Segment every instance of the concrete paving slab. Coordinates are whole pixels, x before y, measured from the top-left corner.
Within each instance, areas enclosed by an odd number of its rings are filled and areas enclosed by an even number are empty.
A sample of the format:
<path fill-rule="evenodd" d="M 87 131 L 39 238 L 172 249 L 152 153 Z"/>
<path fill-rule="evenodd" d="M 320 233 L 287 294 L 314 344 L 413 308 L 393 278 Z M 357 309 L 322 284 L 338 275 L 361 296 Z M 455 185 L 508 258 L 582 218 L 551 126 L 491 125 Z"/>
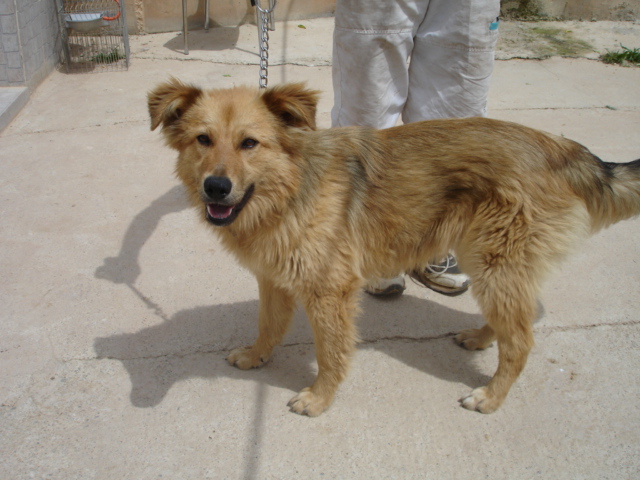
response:
<path fill-rule="evenodd" d="M 592 59 L 596 59 L 609 51 L 619 51 L 622 45 L 631 48 L 638 48 L 640 35 L 640 25 L 636 22 L 621 22 L 609 21 L 599 22 L 579 21 L 557 22 L 501 22 L 500 29 L 500 35 L 496 57 L 500 60 L 519 58 L 536 59 L 543 59 L 556 56 L 569 57 L 582 57 Z"/>
<path fill-rule="evenodd" d="M 92 81 L 87 81 L 86 75 L 69 75 L 57 72 L 42 84 L 33 95 L 33 101 L 26 106 L 24 113 L 11 124 L 11 131 L 15 133 L 31 133 L 104 126 L 140 122 L 150 124 L 146 104 L 146 93 L 156 84 L 175 76 L 185 81 L 209 88 L 226 88 L 236 85 L 258 85 L 258 72 L 255 66 L 222 64 L 196 61 L 187 63 L 177 60 L 162 61 L 143 59 L 134 59 L 128 72 L 107 72 L 93 76 Z M 331 67 L 316 67 L 285 65 L 270 69 L 270 83 L 306 81 L 309 86 L 327 92 L 322 98 L 319 105 L 320 115 L 328 121 L 332 102 L 330 77 L 326 77 Z M 51 122 L 52 116 L 57 121 Z"/>
<path fill-rule="evenodd" d="M 359 348 L 349 380 L 341 390 L 333 408 L 315 420 L 290 414 L 283 408 L 291 392 L 312 379 L 313 348 L 301 345 L 282 348 L 267 367 L 259 372 L 243 372 L 227 366 L 221 353 L 68 361 L 33 377 L 28 396 L 3 414 L 3 445 L 10 443 L 12 451 L 4 450 L 3 470 L 10 478 L 49 477 L 58 478 L 344 478 L 466 478 L 479 475 L 489 478 L 633 478 L 639 466 L 636 453 L 640 430 L 635 405 L 627 400 L 638 392 L 638 382 L 613 373 L 625 364 L 638 364 L 638 326 L 602 327 L 580 330 L 545 332 L 544 346 L 534 349 L 527 373 L 515 387 L 503 409 L 487 417 L 460 409 L 452 400 L 491 373 L 495 363 L 494 349 L 476 354 L 460 350 L 448 339 L 413 342 L 387 340 Z"/>
<path fill-rule="evenodd" d="M 247 24 L 234 27 L 189 31 L 189 54 L 185 56 L 182 32 L 173 32 L 131 37 L 131 51 L 135 58 L 164 60 L 171 59 L 190 61 L 207 61 L 219 63 L 256 65 L 260 62 L 258 42 L 258 31 L 256 25 Z M 270 65 L 290 64 L 317 65 L 330 65 L 334 23 L 333 18 L 318 18 L 294 22 L 277 22 L 275 30 L 269 33 L 269 55 L 268 60 Z"/>
<path fill-rule="evenodd" d="M 640 94 L 636 88 L 629 88 L 637 77 L 637 69 L 603 64 L 599 62 L 582 59 L 565 59 L 554 57 L 543 62 L 515 60 L 497 63 L 490 92 L 490 108 L 499 110 L 511 108 L 533 110 L 542 109 L 599 108 L 619 109 L 637 108 L 640 103 Z"/>
<path fill-rule="evenodd" d="M 0 300 L 3 306 L 0 350 L 0 478 L 130 479 L 281 478 L 467 478 L 471 475 L 502 479 L 539 478 L 634 478 L 639 470 L 640 416 L 633 400 L 640 394 L 640 319 L 639 220 L 626 221 L 592 238 L 551 277 L 540 298 L 541 316 L 535 325 L 537 343 L 524 372 L 501 409 L 489 417 L 464 410 L 455 401 L 488 379 L 497 364 L 497 348 L 471 353 L 453 345 L 452 332 L 481 324 L 480 312 L 469 294 L 450 299 L 410 283 L 404 296 L 387 302 L 365 297 L 359 327 L 363 341 L 333 407 L 315 420 L 289 413 L 285 402 L 315 378 L 313 340 L 303 312 L 297 312 L 291 332 L 264 369 L 245 372 L 229 367 L 224 360 L 229 349 L 254 340 L 258 307 L 256 283 L 195 219 L 172 172 L 175 156 L 149 128 L 145 102 L 146 91 L 171 74 L 208 87 L 257 81 L 256 66 L 134 57 L 129 72 L 74 76 L 56 72 L 44 82 L 12 124 L 0 136 L 0 207 L 4 221 L 0 227 Z M 514 60 L 497 62 L 490 102 L 490 116 L 512 120 L 579 140 L 610 162 L 640 158 L 640 107 L 637 92 L 640 70 L 610 67 L 586 59 Z M 329 66 L 282 65 L 270 69 L 270 82 L 307 80 L 311 86 L 324 91 L 319 110 L 320 125 L 328 126 L 332 98 Z M 294 56 L 297 41 L 288 46 Z"/>
<path fill-rule="evenodd" d="M 621 45 L 637 49 L 640 36 L 640 24 L 633 22 L 583 22 L 579 21 L 561 22 L 503 22 L 500 26 L 500 34 L 495 57 L 501 60 L 520 58 L 543 59 L 558 56 L 596 59 L 608 51 L 620 50 Z M 185 56 L 182 32 L 172 32 L 130 37 L 132 55 L 136 58 L 167 60 L 174 59 L 189 61 L 205 61 L 232 64 L 259 64 L 258 33 L 256 25 L 247 24 L 234 27 L 194 30 L 189 32 L 189 54 Z M 330 17 L 288 22 L 277 22 L 275 31 L 269 32 L 269 65 L 283 64 L 330 65 L 334 20 Z"/>

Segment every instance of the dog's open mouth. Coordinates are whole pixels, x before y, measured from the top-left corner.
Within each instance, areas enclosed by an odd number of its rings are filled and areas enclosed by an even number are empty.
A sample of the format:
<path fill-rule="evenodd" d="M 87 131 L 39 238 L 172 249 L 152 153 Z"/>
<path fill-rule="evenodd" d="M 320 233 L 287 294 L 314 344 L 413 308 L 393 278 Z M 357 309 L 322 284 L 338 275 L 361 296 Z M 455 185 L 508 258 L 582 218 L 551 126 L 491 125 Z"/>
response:
<path fill-rule="evenodd" d="M 247 190 L 240 202 L 234 205 L 227 205 L 216 203 L 206 203 L 206 219 L 215 226 L 226 226 L 232 223 L 237 217 L 240 212 L 248 202 L 254 191 L 254 185 L 252 184 Z"/>

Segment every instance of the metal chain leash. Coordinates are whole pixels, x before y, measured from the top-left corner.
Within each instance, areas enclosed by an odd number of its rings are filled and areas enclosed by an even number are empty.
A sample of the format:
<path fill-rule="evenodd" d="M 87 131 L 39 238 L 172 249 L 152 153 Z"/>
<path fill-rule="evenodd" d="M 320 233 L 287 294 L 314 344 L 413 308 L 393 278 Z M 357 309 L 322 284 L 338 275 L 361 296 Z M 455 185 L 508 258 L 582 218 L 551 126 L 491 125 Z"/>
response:
<path fill-rule="evenodd" d="M 255 5 L 258 12 L 259 47 L 260 51 L 260 63 L 259 84 L 259 88 L 262 89 L 266 88 L 268 84 L 268 66 L 269 30 L 273 30 L 272 19 L 272 13 L 276 5 L 276 0 L 269 0 L 269 6 L 265 9 L 260 6 L 260 0 L 255 0 Z"/>

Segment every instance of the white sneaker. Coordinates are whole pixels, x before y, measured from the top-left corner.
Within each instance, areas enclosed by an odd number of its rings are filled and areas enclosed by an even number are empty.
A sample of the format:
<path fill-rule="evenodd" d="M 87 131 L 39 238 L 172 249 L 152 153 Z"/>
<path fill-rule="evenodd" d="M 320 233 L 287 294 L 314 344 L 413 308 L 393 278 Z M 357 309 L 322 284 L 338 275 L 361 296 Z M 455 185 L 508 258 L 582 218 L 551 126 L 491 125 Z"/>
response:
<path fill-rule="evenodd" d="M 410 273 L 410 277 L 419 283 L 433 290 L 446 295 L 454 296 L 463 293 L 469 288 L 470 282 L 469 277 L 460 271 L 457 267 L 457 261 L 450 253 L 444 260 L 436 264 L 429 264 L 422 270 L 415 270 Z"/>
<path fill-rule="evenodd" d="M 376 296 L 394 296 L 402 294 L 406 287 L 405 282 L 404 275 L 402 275 L 389 279 L 379 279 L 371 281 L 365 286 L 365 291 L 371 295 Z"/>

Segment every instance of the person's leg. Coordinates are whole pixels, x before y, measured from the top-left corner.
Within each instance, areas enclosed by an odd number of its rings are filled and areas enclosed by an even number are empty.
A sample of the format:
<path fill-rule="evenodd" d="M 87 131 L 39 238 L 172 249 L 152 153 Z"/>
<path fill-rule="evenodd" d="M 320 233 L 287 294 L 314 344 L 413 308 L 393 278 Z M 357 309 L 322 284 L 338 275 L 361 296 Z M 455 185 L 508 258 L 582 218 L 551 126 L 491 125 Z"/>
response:
<path fill-rule="evenodd" d="M 499 0 L 431 0 L 424 20 L 417 31 L 409 69 L 409 94 L 403 113 L 403 119 L 405 123 L 438 118 L 486 116 L 489 85 L 494 63 L 494 55 L 498 32 Z"/>
<path fill-rule="evenodd" d="M 332 112 L 332 126 L 364 125 L 379 128 L 395 126 L 402 112 L 408 95 L 409 79 L 407 62 L 412 51 L 414 34 L 423 18 L 428 2 L 424 1 L 346 0 L 338 0 L 336 4 L 333 55 L 333 71 L 334 105 Z"/>
<path fill-rule="evenodd" d="M 396 126 L 407 99 L 409 81 L 408 62 L 413 46 L 413 38 L 426 12 L 429 1 L 341 0 L 336 2 L 333 54 L 333 71 L 334 105 L 332 112 L 332 126 L 362 125 L 383 128 Z M 372 280 L 364 289 L 370 294 L 383 296 L 400 294 L 405 288 L 404 275 L 392 278 Z"/>
<path fill-rule="evenodd" d="M 409 93 L 402 117 L 405 123 L 440 118 L 486 116 L 489 85 L 494 63 L 494 54 L 498 31 L 499 0 L 431 0 L 428 11 L 415 36 L 409 71 Z M 469 277 L 457 270 L 455 261 L 451 256 L 444 261 L 436 260 L 434 265 L 427 265 L 426 269 L 413 271 L 410 276 L 427 287 L 444 294 L 456 295 L 468 290 Z"/>

